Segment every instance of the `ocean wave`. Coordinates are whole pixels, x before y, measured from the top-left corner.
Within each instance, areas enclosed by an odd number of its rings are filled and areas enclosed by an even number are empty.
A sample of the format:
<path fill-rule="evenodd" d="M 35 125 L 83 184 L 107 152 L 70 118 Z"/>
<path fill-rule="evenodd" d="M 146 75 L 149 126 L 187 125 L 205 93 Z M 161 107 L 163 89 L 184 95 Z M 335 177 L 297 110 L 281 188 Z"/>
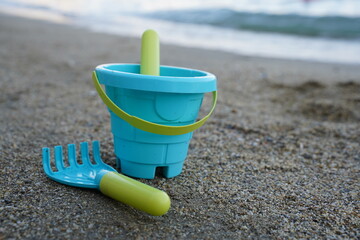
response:
<path fill-rule="evenodd" d="M 356 17 L 332 16 L 306 16 L 294 14 L 277 14 L 259 13 L 241 12 L 229 9 L 203 9 L 199 10 L 185 10 L 159 11 L 146 14 L 145 16 L 164 20 L 177 22 L 197 24 L 205 24 L 219 27 L 260 32 L 266 32 L 287 34 L 314 37 L 320 37 L 340 39 L 346 39 L 353 40 L 360 39 L 360 18 Z"/>

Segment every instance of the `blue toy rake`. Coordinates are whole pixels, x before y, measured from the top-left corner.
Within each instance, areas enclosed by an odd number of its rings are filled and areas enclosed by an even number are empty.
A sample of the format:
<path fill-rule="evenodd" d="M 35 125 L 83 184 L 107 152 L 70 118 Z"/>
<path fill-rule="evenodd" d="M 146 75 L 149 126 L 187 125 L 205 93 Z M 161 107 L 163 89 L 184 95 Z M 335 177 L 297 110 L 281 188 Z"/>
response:
<path fill-rule="evenodd" d="M 78 164 L 76 157 L 76 148 L 74 144 L 68 144 L 68 160 L 69 166 L 65 166 L 64 162 L 62 146 L 54 146 L 54 161 L 57 171 L 53 170 L 51 166 L 51 156 L 49 148 L 42 148 L 43 160 L 43 168 L 47 176 L 51 179 L 60 183 L 76 187 L 80 187 L 98 189 L 104 194 L 116 200 L 124 203 L 155 216 L 159 216 L 165 214 L 170 207 L 170 197 L 164 192 L 118 173 L 115 169 L 103 162 L 100 156 L 100 143 L 97 141 L 93 141 L 92 146 L 94 164 L 91 162 L 88 149 L 88 142 L 80 142 L 82 164 Z"/>

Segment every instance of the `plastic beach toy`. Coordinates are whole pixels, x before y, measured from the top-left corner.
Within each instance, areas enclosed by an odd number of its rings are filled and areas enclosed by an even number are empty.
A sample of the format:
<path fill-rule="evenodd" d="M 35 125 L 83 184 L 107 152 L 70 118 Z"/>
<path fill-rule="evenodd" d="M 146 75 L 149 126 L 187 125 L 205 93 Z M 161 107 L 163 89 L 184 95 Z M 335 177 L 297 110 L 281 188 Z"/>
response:
<path fill-rule="evenodd" d="M 62 146 L 57 146 L 54 148 L 55 164 L 57 171 L 53 171 L 51 167 L 50 148 L 42 148 L 43 160 L 43 167 L 47 176 L 53 180 L 70 186 L 79 187 L 99 189 L 104 194 L 116 200 L 129 205 L 137 209 L 148 213 L 155 216 L 159 216 L 164 214 L 170 209 L 170 199 L 168 195 L 162 191 L 120 174 L 114 169 L 102 161 L 100 155 L 100 145 L 98 141 L 94 141 L 92 145 L 94 163 L 91 163 L 88 151 L 88 142 L 83 142 L 80 144 L 81 148 L 81 156 L 82 164 L 79 164 L 76 159 L 76 150 L 74 144 L 68 144 L 68 167 L 64 166 Z"/>
<path fill-rule="evenodd" d="M 142 54 L 149 55 L 141 57 L 141 64 L 123 64 L 119 63 L 98 65 L 93 73 L 93 80 L 95 87 L 110 113 L 111 121 L 111 129 L 114 139 L 114 148 L 118 166 L 124 174 L 135 177 L 152 179 L 155 175 L 156 169 L 160 168 L 164 176 L 168 178 L 174 177 L 181 173 L 184 161 L 187 155 L 188 147 L 194 130 L 202 126 L 210 116 L 215 107 L 217 97 L 216 86 L 216 78 L 213 74 L 199 70 L 167 66 L 158 66 L 158 49 L 156 54 L 153 50 L 158 48 L 158 39 L 153 31 L 146 31 L 143 36 Z M 202 119 L 196 122 L 203 98 L 205 92 L 213 92 L 213 104 L 209 113 Z M 106 85 L 104 91 L 100 84 Z"/>
<path fill-rule="evenodd" d="M 148 30 L 143 33 L 142 37 L 141 58 L 141 68 L 140 72 L 141 74 L 158 76 L 160 73 L 159 74 L 160 67 L 159 69 L 160 63 L 159 38 L 157 34 L 154 30 Z"/>

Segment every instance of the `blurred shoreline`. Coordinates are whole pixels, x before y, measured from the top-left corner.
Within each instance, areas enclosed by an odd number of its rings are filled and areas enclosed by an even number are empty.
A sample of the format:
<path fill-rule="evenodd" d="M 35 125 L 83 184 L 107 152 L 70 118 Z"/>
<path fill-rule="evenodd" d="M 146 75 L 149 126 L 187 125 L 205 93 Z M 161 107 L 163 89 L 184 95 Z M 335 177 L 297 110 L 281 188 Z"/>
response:
<path fill-rule="evenodd" d="M 230 64 L 229 60 L 234 59 L 234 65 L 242 64 L 239 67 L 247 71 L 254 71 L 254 77 L 258 79 L 271 79 L 278 83 L 295 84 L 310 80 L 314 80 L 319 81 L 325 84 L 329 83 L 344 82 L 360 82 L 360 68 L 358 68 L 358 64 L 342 62 L 324 62 L 311 59 L 289 59 L 278 57 L 260 56 L 256 56 L 249 54 L 244 54 L 216 49 L 209 49 L 187 45 L 183 46 L 165 42 L 160 39 L 161 47 L 161 65 L 176 65 L 184 67 L 197 68 L 206 67 L 205 61 L 209 58 L 217 59 L 216 65 L 210 66 L 206 70 L 211 72 L 213 68 L 217 69 L 224 64 Z M 61 29 L 68 29 L 72 31 L 78 31 L 91 36 L 93 34 L 100 37 L 115 39 L 119 39 L 119 44 L 123 44 L 123 46 L 114 46 L 118 48 L 127 49 L 126 52 L 122 51 L 120 55 L 115 59 L 113 55 L 106 57 L 103 56 L 99 59 L 89 59 L 89 63 L 94 61 L 99 63 L 112 62 L 139 62 L 140 50 L 140 40 L 142 32 L 138 32 L 136 36 L 127 36 L 106 32 L 104 33 L 64 23 L 63 19 L 51 21 L 41 18 L 37 19 L 15 16 L 11 14 L 5 14 L 0 12 L 0 17 L 6 22 L 11 22 L 10 26 L 15 26 L 19 24 L 27 22 L 32 23 L 30 27 L 35 27 L 44 31 L 48 31 L 51 26 L 57 26 Z M 186 62 L 177 60 L 179 59 L 173 56 L 184 55 L 199 56 L 199 62 L 191 61 L 190 65 Z M 99 43 L 96 47 L 112 49 L 112 46 L 103 46 Z M 73 53 L 82 55 L 82 52 L 77 51 Z M 46 41 L 49 36 L 46 33 L 44 36 Z M 33 43 L 29 39 L 28 43 L 30 47 Z M 52 54 L 56 54 L 55 48 Z M 125 60 L 123 55 L 128 56 Z M 166 52 L 172 52 L 172 54 Z"/>
<path fill-rule="evenodd" d="M 159 34 L 163 43 L 189 47 L 219 50 L 243 55 L 324 62 L 360 64 L 360 42 L 355 39 L 346 39 L 346 33 L 356 38 L 359 33 L 354 32 L 354 28 L 351 24 L 351 17 L 331 17 L 323 23 L 324 18 L 291 16 L 287 15 L 264 15 L 252 13 L 243 13 L 218 9 L 207 9 L 199 11 L 187 10 L 175 10 L 156 11 L 158 7 L 154 7 L 155 11 L 138 11 L 123 9 L 116 7 L 111 11 L 103 5 L 87 6 L 80 0 L 73 3 L 68 3 L 58 7 L 51 2 L 46 5 L 40 1 L 38 5 L 31 3 L 36 1 L 31 1 L 26 4 L 6 4 L 0 2 L 0 12 L 21 17 L 25 17 L 60 23 L 83 28 L 102 33 L 107 33 L 132 37 L 137 37 L 146 29 L 151 28 L 156 30 Z M 298 33 L 301 35 L 281 34 L 282 31 L 290 33 Z M 302 28 L 294 29 L 303 22 L 306 26 Z M 328 35 L 338 37 L 332 38 L 320 37 Z M 305 36 L 311 34 L 320 36 L 316 37 Z M 355 26 L 359 18 L 354 18 Z M 335 24 L 338 18 L 339 25 Z"/>

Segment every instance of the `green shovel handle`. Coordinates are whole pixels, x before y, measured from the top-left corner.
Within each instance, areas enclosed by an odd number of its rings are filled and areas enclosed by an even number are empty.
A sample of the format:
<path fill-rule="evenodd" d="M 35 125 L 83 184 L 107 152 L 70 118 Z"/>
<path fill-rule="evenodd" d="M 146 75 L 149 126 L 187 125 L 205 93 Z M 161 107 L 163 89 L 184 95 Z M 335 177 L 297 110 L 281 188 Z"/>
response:
<path fill-rule="evenodd" d="M 114 113 L 119 117 L 133 126 L 144 131 L 157 134 L 164 135 L 179 135 L 188 133 L 193 131 L 201 127 L 207 120 L 213 112 L 215 108 L 217 99 L 217 91 L 213 91 L 213 101 L 211 109 L 209 113 L 205 117 L 198 121 L 192 124 L 180 126 L 171 126 L 158 124 L 150 122 L 127 113 L 118 107 L 107 95 L 101 86 L 98 79 L 95 70 L 92 75 L 93 81 L 96 89 L 100 97 L 107 107 Z"/>
<path fill-rule="evenodd" d="M 148 30 L 143 33 L 142 38 L 141 57 L 141 61 L 140 74 L 148 75 L 159 76 L 160 72 L 160 55 L 159 42 L 159 38 L 157 34 L 154 30 Z"/>
<path fill-rule="evenodd" d="M 99 186 L 100 191 L 105 195 L 110 197 L 118 201 L 122 202 L 131 206 L 137 209 L 145 212 L 155 216 L 160 216 L 165 214 L 169 210 L 171 203 L 169 196 L 165 192 L 145 184 L 123 175 L 116 172 L 108 172 L 101 178 Z"/>

